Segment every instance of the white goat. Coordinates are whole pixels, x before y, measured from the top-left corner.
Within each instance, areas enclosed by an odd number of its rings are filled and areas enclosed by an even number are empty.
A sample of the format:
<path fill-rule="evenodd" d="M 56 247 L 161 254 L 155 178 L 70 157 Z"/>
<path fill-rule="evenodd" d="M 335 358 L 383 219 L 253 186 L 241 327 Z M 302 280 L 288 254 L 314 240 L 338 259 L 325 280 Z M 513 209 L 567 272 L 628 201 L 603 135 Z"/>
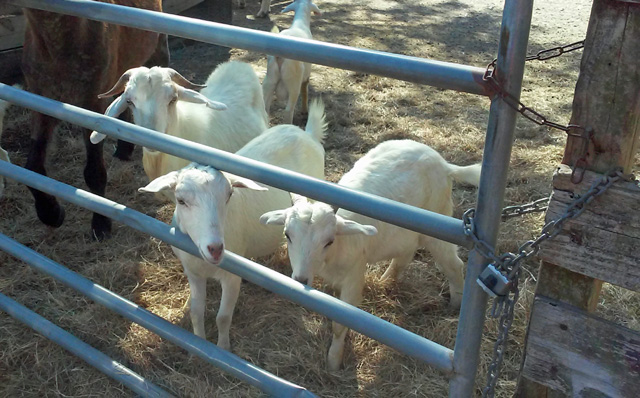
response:
<path fill-rule="evenodd" d="M 158 67 L 149 68 L 141 67 L 126 71 L 113 88 L 99 97 L 106 97 L 124 93 L 111 103 L 105 114 L 115 117 L 123 112 L 128 108 L 132 111 L 135 124 L 163 133 L 196 142 L 226 151 L 235 152 L 268 128 L 268 117 L 265 111 L 259 80 L 251 65 L 238 61 L 224 63 L 218 66 L 207 79 L 206 86 L 197 85 L 190 82 L 173 69 Z M 187 166 L 189 161 L 144 147 L 143 154 L 143 167 L 150 180 Z M 95 144 L 104 139 L 104 135 L 94 131 L 91 136 L 91 141 Z M 195 88 L 202 88 L 201 92 L 194 91 Z"/>
<path fill-rule="evenodd" d="M 457 255 L 457 247 L 452 244 L 360 215 L 344 209 L 339 209 L 336 214 L 331 206 L 320 202 L 310 203 L 303 197 L 295 195 L 293 207 L 264 214 L 260 219 L 263 224 L 284 225 L 293 274 L 292 278 L 302 283 L 310 285 L 317 274 L 340 291 L 340 299 L 357 307 L 361 302 L 366 266 L 383 260 L 392 259 L 391 265 L 382 276 L 383 280 L 396 277 L 412 260 L 417 249 L 424 247 L 430 251 L 439 267 L 448 279 L 450 284 L 451 306 L 459 308 L 463 287 L 463 263 Z M 396 140 L 381 143 L 356 162 L 353 168 L 341 178 L 338 184 L 446 215 L 452 215 L 452 180 L 478 185 L 481 165 L 461 167 L 447 163 L 436 151 L 426 145 L 409 140 Z M 328 355 L 328 366 L 330 370 L 340 369 L 347 327 L 333 322 L 333 339 Z"/>
<path fill-rule="evenodd" d="M 1 141 L 3 130 L 3 124 L 6 111 L 11 105 L 11 103 L 7 101 L 0 99 L 0 139 Z M 7 151 L 0 146 L 0 159 L 7 162 L 11 162 Z M 2 197 L 4 192 L 5 186 L 5 181 L 4 176 L 0 175 L 0 198 Z M 21 88 L 19 85 L 15 87 Z"/>
<path fill-rule="evenodd" d="M 181 262 L 188 279 L 191 291 L 190 312 L 195 334 L 205 339 L 204 314 L 207 278 L 217 278 L 222 286 L 222 297 L 216 321 L 218 329 L 218 346 L 230 349 L 229 331 L 233 312 L 239 293 L 241 278 L 216 266 L 222 260 L 224 248 L 246 257 L 260 257 L 274 253 L 282 244 L 282 228 L 276 229 L 260 225 L 258 218 L 264 212 L 284 207 L 291 203 L 289 193 L 276 189 L 267 189 L 250 180 L 218 171 L 212 167 L 193 164 L 181 170 L 172 172 L 153 181 L 138 191 L 145 192 L 173 191 L 177 202 L 172 222 L 192 239 L 200 251 L 202 258 L 195 257 L 174 247 L 174 251 Z M 326 126 L 324 122 L 324 107 L 320 101 L 312 103 L 306 128 L 306 132 L 293 125 L 281 125 L 273 127 L 254 139 L 237 152 L 238 155 L 319 178 L 324 177 L 324 150 L 321 144 Z"/>
<path fill-rule="evenodd" d="M 302 93 L 302 103 L 303 113 L 308 111 L 308 87 L 311 70 L 311 64 L 279 57 L 268 56 L 267 72 L 263 82 L 264 101 L 267 113 L 270 112 L 274 92 L 280 101 L 286 99 L 287 103 L 282 123 L 292 123 L 294 110 L 300 94 Z M 282 12 L 294 11 L 295 13 L 291 27 L 279 33 L 283 35 L 308 39 L 312 38 L 310 27 L 311 12 L 321 16 L 321 12 L 316 5 L 309 0 L 296 0 L 285 8 Z"/>

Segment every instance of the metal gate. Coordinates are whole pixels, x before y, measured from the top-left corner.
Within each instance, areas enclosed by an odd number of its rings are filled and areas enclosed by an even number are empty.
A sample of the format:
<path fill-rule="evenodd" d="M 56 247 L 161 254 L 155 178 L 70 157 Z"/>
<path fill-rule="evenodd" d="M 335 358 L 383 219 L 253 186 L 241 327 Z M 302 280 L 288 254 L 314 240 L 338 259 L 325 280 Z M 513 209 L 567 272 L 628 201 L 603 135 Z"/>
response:
<path fill-rule="evenodd" d="M 462 220 L 380 198 L 185 140 L 165 135 L 109 117 L 29 93 L 0 83 L 0 97 L 13 103 L 139 145 L 208 165 L 288 191 L 294 192 L 471 249 L 467 269 L 456 342 L 453 350 L 426 339 L 316 290 L 307 288 L 284 275 L 228 252 L 220 267 L 439 369 L 450 377 L 450 398 L 472 396 L 488 297 L 475 281 L 488 262 L 474 247 L 464 232 Z M 244 49 L 329 66 L 481 95 L 493 95 L 483 77 L 486 69 L 295 38 L 162 13 L 84 0 L 9 0 L 14 4 L 174 35 L 220 45 Z M 315 396 L 308 391 L 279 378 L 156 316 L 1 234 L 0 249 L 49 274 L 98 302 L 195 354 L 235 376 L 275 396 Z M 495 247 L 517 113 L 498 96 L 492 96 L 475 218 L 477 237 Z M 197 256 L 199 252 L 188 237 L 164 223 L 119 204 L 10 164 L 0 160 L 0 174 L 133 227 Z M 501 71 L 496 77 L 506 91 L 519 98 L 532 11 L 532 0 L 507 0 L 504 8 L 496 70 Z M 0 308 L 61 344 L 78 344 L 74 337 L 51 324 L 44 327 L 42 318 L 0 294 Z M 112 376 L 118 376 L 136 392 L 152 396 L 168 394 L 133 373 L 123 372 L 121 366 L 99 368 Z M 96 363 L 114 362 L 107 358 L 100 358 Z"/>

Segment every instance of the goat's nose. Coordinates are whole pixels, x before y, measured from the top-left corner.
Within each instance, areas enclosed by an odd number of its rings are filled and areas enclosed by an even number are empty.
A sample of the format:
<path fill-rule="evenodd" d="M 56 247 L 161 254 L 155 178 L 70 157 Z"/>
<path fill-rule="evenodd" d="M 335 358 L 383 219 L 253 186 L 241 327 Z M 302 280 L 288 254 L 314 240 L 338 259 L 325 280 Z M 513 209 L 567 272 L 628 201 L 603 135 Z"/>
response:
<path fill-rule="evenodd" d="M 309 284 L 308 283 L 308 278 L 304 277 L 301 277 L 295 276 L 294 279 L 295 280 L 305 285 Z"/>
<path fill-rule="evenodd" d="M 222 243 L 218 243 L 216 244 L 211 244 L 207 246 L 207 248 L 212 257 L 216 260 L 218 260 L 222 254 L 224 249 L 224 244 Z"/>

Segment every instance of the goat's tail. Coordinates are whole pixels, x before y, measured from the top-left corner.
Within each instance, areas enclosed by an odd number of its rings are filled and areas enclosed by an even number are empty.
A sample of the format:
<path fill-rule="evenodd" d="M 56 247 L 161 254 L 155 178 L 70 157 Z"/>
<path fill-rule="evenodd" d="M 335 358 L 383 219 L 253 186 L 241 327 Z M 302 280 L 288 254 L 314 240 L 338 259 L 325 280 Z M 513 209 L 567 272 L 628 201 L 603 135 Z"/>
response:
<path fill-rule="evenodd" d="M 307 125 L 306 123 L 305 131 L 312 135 L 317 142 L 322 143 L 325 137 L 325 133 L 327 128 L 327 124 L 325 120 L 325 115 L 324 111 L 325 107 L 322 100 L 319 98 L 315 98 L 309 106 Z"/>
<path fill-rule="evenodd" d="M 463 183 L 474 186 L 478 186 L 479 185 L 481 170 L 481 163 L 467 166 L 459 166 L 451 164 L 447 164 L 449 171 L 449 175 L 455 182 Z"/>

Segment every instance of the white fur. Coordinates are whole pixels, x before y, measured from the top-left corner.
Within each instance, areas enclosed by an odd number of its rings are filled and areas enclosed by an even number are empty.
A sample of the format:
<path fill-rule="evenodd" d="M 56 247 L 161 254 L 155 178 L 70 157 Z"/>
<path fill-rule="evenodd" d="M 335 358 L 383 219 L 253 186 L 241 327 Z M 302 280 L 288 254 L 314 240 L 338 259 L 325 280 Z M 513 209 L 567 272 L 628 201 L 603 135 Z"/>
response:
<path fill-rule="evenodd" d="M 265 112 L 260 83 L 252 67 L 248 64 L 236 61 L 224 63 L 217 67 L 207 79 L 206 86 L 199 93 L 185 88 L 172 81 L 167 68 L 155 67 L 150 69 L 143 67 L 134 69 L 122 95 L 114 100 L 112 106 L 117 106 L 117 102 L 121 101 L 132 110 L 135 124 L 173 136 L 182 138 L 227 151 L 234 152 L 268 128 L 268 118 Z M 186 166 L 190 161 L 159 152 L 144 147 L 143 154 L 143 167 L 150 180 Z M 93 143 L 100 141 L 104 136 L 94 131 L 91 137 Z"/>
<path fill-rule="evenodd" d="M 310 203 L 304 198 L 295 196 L 293 207 L 264 214 L 261 218 L 262 223 L 285 226 L 289 255 L 293 271 L 292 278 L 310 285 L 317 274 L 340 291 L 340 299 L 357 307 L 361 302 L 366 266 L 383 260 L 393 259 L 382 279 L 395 278 L 413 258 L 416 250 L 424 247 L 430 251 L 439 267 L 449 281 L 452 307 L 459 307 L 463 289 L 463 264 L 457 254 L 457 246 L 342 209 L 335 213 L 329 205 L 320 202 Z M 380 196 L 446 215 L 452 215 L 453 206 L 451 197 L 453 180 L 477 185 L 479 181 L 480 165 L 461 167 L 447 163 L 435 150 L 423 144 L 408 140 L 382 142 L 356 162 L 353 168 L 338 181 L 340 185 Z M 332 371 L 340 368 L 347 328 L 333 322 L 333 339 L 328 356 L 328 366 Z"/>
<path fill-rule="evenodd" d="M 286 100 L 287 104 L 284 112 L 283 123 L 292 123 L 294 110 L 299 97 L 302 92 L 302 101 L 303 112 L 307 112 L 308 102 L 308 87 L 311 70 L 311 64 L 279 57 L 268 56 L 267 71 L 262 87 L 264 94 L 264 103 L 269 114 L 274 94 L 275 92 L 279 100 Z M 282 13 L 294 10 L 295 14 L 291 27 L 279 33 L 283 35 L 307 39 L 312 39 L 310 28 L 311 11 L 320 16 L 321 12 L 310 0 L 296 0 L 285 8 Z"/>
<path fill-rule="evenodd" d="M 250 180 L 221 172 L 212 167 L 193 164 L 185 168 L 158 178 L 139 191 L 150 192 L 169 190 L 175 193 L 177 205 L 174 214 L 174 222 L 181 231 L 189 235 L 199 249 L 203 258 L 195 257 L 174 247 L 173 249 L 183 266 L 191 288 L 191 316 L 195 335 L 205 338 L 204 311 L 207 278 L 219 279 L 222 286 L 222 300 L 216 321 L 218 328 L 218 345 L 226 349 L 230 347 L 229 331 L 234 307 L 239 293 L 241 278 L 215 266 L 223 259 L 223 248 L 246 257 L 260 257 L 274 253 L 282 244 L 282 229 L 263 226 L 258 222 L 259 216 L 265 212 L 284 207 L 291 203 L 289 194 L 276 188 L 265 188 Z M 237 154 L 245 157 L 319 178 L 324 177 L 324 149 L 321 142 L 326 128 L 323 112 L 324 108 L 321 102 L 311 104 L 309 120 L 306 131 L 291 125 L 281 125 L 273 127 L 244 146 Z"/>

